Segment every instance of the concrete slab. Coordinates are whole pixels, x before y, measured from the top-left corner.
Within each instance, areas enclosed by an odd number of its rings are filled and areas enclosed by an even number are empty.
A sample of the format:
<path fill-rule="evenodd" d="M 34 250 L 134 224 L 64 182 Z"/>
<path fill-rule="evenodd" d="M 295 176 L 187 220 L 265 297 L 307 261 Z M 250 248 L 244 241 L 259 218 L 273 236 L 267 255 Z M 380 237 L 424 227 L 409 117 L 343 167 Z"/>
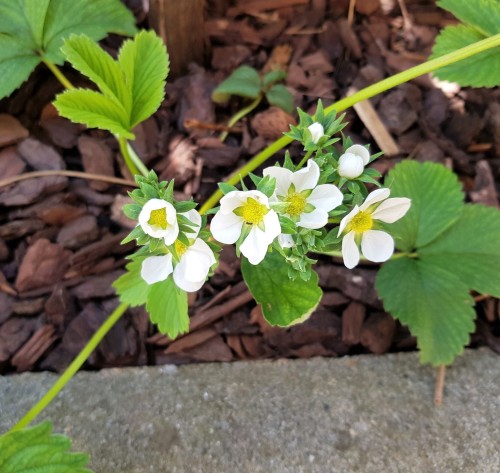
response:
<path fill-rule="evenodd" d="M 70 435 L 76 448 L 90 453 L 95 473 L 223 473 L 237 471 L 241 473 L 310 473 L 405 473 L 410 472 L 463 473 L 500 472 L 500 359 L 488 350 L 467 352 L 448 372 L 445 403 L 440 409 L 433 406 L 434 370 L 419 366 L 416 353 L 331 359 L 256 362 L 105 370 L 97 373 L 79 373 L 40 418 L 53 420 L 56 430 Z M 6 431 L 56 380 L 53 374 L 27 374 L 0 378 L 0 432 Z"/>

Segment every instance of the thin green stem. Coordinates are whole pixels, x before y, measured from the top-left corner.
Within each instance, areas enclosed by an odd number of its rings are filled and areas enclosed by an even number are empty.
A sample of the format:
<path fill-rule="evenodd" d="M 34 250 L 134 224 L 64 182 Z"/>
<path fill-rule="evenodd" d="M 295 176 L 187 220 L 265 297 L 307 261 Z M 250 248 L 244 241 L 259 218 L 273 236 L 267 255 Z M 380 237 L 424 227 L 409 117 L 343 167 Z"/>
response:
<path fill-rule="evenodd" d="M 233 126 L 240 120 L 256 108 L 262 100 L 263 96 L 261 93 L 259 96 L 247 106 L 240 110 L 230 118 L 227 125 L 229 128 Z M 221 143 L 228 137 L 228 133 L 229 132 L 225 131 L 221 133 L 220 137 Z"/>
<path fill-rule="evenodd" d="M 57 395 L 70 380 L 85 362 L 104 337 L 121 317 L 128 307 L 129 304 L 121 303 L 99 328 L 87 343 L 78 355 L 45 395 L 35 404 L 15 426 L 11 429 L 12 431 L 21 429 L 25 427 L 35 419 L 53 400 Z"/>
<path fill-rule="evenodd" d="M 305 164 L 312 154 L 313 151 L 311 150 L 307 152 L 297 166 L 296 169 L 300 169 Z"/>
<path fill-rule="evenodd" d="M 133 149 L 124 137 L 115 136 L 118 141 L 121 153 L 123 157 L 128 168 L 133 175 L 140 174 L 147 176 L 149 172 L 145 165 L 142 162 Z"/>
<path fill-rule="evenodd" d="M 435 59 L 431 60 L 385 79 L 362 90 L 331 105 L 325 109 L 325 114 L 334 110 L 340 112 L 360 102 L 422 75 L 426 74 L 474 55 L 492 48 L 500 46 L 500 33 Z M 272 156 L 293 141 L 291 138 L 285 136 L 274 142 L 258 154 L 251 160 L 239 169 L 230 175 L 226 182 L 233 185 L 237 184 L 240 180 L 245 177 Z M 217 190 L 209 198 L 200 209 L 205 212 L 214 207 L 223 195 L 221 191 Z"/>
<path fill-rule="evenodd" d="M 44 63 L 50 70 L 63 86 L 67 89 L 75 89 L 74 85 L 73 85 L 56 65 L 50 61 L 46 59 L 43 60 Z"/>

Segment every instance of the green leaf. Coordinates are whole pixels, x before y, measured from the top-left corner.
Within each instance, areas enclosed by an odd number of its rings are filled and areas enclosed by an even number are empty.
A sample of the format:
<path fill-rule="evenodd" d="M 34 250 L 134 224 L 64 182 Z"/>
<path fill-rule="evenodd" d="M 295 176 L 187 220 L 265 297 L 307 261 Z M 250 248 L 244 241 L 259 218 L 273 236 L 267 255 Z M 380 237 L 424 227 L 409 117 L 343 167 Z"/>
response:
<path fill-rule="evenodd" d="M 239 67 L 212 92 L 212 100 L 217 103 L 223 103 L 227 101 L 231 95 L 235 95 L 250 98 L 255 98 L 260 94 L 262 85 L 258 72 L 252 67 L 244 65 Z"/>
<path fill-rule="evenodd" d="M 60 48 L 64 40 L 71 34 L 85 34 L 97 41 L 103 38 L 110 32 L 130 35 L 135 33 L 134 18 L 120 0 L 80 0 L 72 2 L 65 0 L 0 0 L 0 75 L 2 79 L 0 86 L 0 98 L 8 95 L 22 84 L 41 61 L 46 60 L 59 64 L 63 64 L 63 57 Z"/>
<path fill-rule="evenodd" d="M 266 93 L 266 98 L 271 105 L 278 107 L 289 113 L 293 113 L 293 97 L 286 87 L 282 84 L 276 84 L 271 87 Z"/>
<path fill-rule="evenodd" d="M 318 305 L 323 293 L 318 285 L 318 274 L 313 271 L 310 279 L 306 282 L 299 279 L 293 280 L 289 279 L 288 272 L 290 266 L 278 252 L 272 252 L 267 254 L 264 260 L 258 265 L 251 265 L 246 258 L 242 258 L 242 273 L 245 281 L 254 298 L 261 306 L 264 317 L 271 325 L 284 327 L 303 322 L 309 317 Z"/>
<path fill-rule="evenodd" d="M 469 335 L 474 329 L 475 312 L 472 307 L 474 302 L 467 286 L 458 276 L 452 273 L 431 258 L 413 259 L 403 257 L 385 263 L 377 275 L 376 287 L 380 296 L 384 303 L 384 308 L 409 328 L 412 334 L 416 336 L 422 363 L 430 363 L 435 366 L 451 363 L 456 355 L 462 353 L 464 347 L 469 341 Z"/>
<path fill-rule="evenodd" d="M 126 112 L 126 117 L 130 116 L 132 98 L 131 91 L 127 89 L 122 71 L 118 63 L 94 41 L 87 36 L 83 35 L 78 36 L 72 35 L 69 39 L 65 40 L 62 51 L 66 58 L 72 65 L 78 71 L 93 81 L 99 88 L 104 95 L 115 100 L 122 105 Z"/>
<path fill-rule="evenodd" d="M 403 251 L 410 252 L 417 247 L 422 247 L 435 239 L 458 219 L 463 208 L 463 195 L 460 184 L 455 174 L 444 166 L 430 162 L 420 163 L 413 161 L 404 161 L 391 170 L 385 180 L 385 186 L 391 188 L 391 197 L 407 197 L 412 199 L 412 205 L 405 217 L 390 225 L 390 232 L 395 238 L 397 247 Z"/>
<path fill-rule="evenodd" d="M 264 78 L 263 79 L 263 83 L 264 87 L 268 87 L 273 84 L 280 81 L 284 80 L 287 76 L 287 75 L 286 71 L 282 70 L 274 70 L 265 74 Z"/>
<path fill-rule="evenodd" d="M 454 225 L 429 245 L 419 251 L 420 256 L 431 259 L 461 279 L 469 288 L 481 293 L 500 297 L 500 211 L 495 208 L 472 204 L 468 204 L 464 209 L 460 217 Z"/>
<path fill-rule="evenodd" d="M 500 48 L 496 47 L 477 54 L 473 56 L 437 70 L 434 74 L 440 79 L 459 83 L 461 86 L 484 87 L 494 87 L 500 85 Z M 486 38 L 478 30 L 471 26 L 463 25 L 449 26 L 442 30 L 436 40 L 430 60 L 472 44 Z M 468 0 L 462 3 L 467 4 Z"/>
<path fill-rule="evenodd" d="M 463 23 L 473 26 L 485 36 L 491 36 L 500 32 L 500 2 L 496 0 L 438 0 L 438 6 L 449 11 Z"/>
<path fill-rule="evenodd" d="M 92 473 L 86 466 L 89 459 L 87 454 L 69 452 L 71 445 L 70 439 L 62 435 L 52 434 L 52 425 L 48 422 L 44 422 L 33 427 L 15 431 L 11 431 L 4 435 L 0 436 L 0 472 L 5 473 L 25 473 L 29 472 L 46 473 Z"/>
<path fill-rule="evenodd" d="M 127 122 L 126 113 L 123 107 L 114 100 L 92 90 L 76 89 L 68 90 L 57 96 L 54 105 L 61 116 L 68 118 L 75 122 L 84 124 L 88 127 L 97 128 L 110 131 L 115 134 L 134 140 L 134 134 L 129 131 Z"/>
<path fill-rule="evenodd" d="M 169 277 L 165 280 L 151 285 L 146 308 L 153 323 L 157 324 L 160 332 L 169 336 L 169 338 L 174 339 L 180 334 L 189 332 L 189 323 L 187 297 L 186 292 L 178 288 L 175 284 L 172 277 Z"/>
<path fill-rule="evenodd" d="M 114 281 L 113 286 L 116 290 L 120 298 L 120 301 L 134 307 L 146 304 L 151 287 L 141 276 L 141 267 L 145 257 L 132 257 L 133 259 L 126 266 L 127 272 Z"/>
<path fill-rule="evenodd" d="M 119 52 L 118 61 L 124 74 L 127 87 L 132 90 L 132 108 L 130 118 L 130 127 L 134 127 L 154 113 L 159 107 L 164 97 L 165 80 L 169 70 L 169 61 L 164 42 L 152 31 L 142 31 L 135 36 L 133 41 L 126 41 Z"/>

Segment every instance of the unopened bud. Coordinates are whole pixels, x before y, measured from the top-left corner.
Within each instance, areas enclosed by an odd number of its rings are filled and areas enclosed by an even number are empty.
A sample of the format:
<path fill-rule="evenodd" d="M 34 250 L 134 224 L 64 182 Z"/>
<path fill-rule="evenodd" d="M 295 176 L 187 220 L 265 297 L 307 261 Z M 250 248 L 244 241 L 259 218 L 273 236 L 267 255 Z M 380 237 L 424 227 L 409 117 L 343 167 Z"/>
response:
<path fill-rule="evenodd" d="M 317 144 L 320 139 L 324 136 L 324 129 L 321 123 L 316 122 L 307 127 L 311 134 L 313 144 Z"/>
<path fill-rule="evenodd" d="M 362 157 L 358 155 L 351 153 L 345 153 L 340 157 L 338 165 L 338 174 L 342 177 L 353 179 L 359 177 L 363 173 L 364 169 L 364 162 Z"/>
<path fill-rule="evenodd" d="M 355 144 L 346 149 L 345 154 L 350 153 L 361 157 L 363 161 L 364 166 L 365 166 L 369 163 L 370 155 L 370 154 L 367 148 L 361 145 L 357 144 Z"/>

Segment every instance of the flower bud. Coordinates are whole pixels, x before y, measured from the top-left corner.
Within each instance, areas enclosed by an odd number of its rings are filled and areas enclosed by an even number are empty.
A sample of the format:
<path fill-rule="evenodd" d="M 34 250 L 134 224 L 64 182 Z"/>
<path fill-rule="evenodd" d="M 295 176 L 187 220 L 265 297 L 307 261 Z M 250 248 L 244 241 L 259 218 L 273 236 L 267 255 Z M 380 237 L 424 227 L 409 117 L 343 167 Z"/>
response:
<path fill-rule="evenodd" d="M 352 179 L 359 177 L 363 173 L 364 169 L 364 162 L 362 157 L 356 154 L 350 153 L 345 153 L 340 157 L 338 165 L 338 174 L 342 177 Z"/>
<path fill-rule="evenodd" d="M 323 125 L 317 122 L 312 123 L 308 128 L 311 134 L 313 144 L 317 144 L 320 139 L 324 136 L 324 130 Z"/>
<path fill-rule="evenodd" d="M 370 158 L 370 154 L 367 148 L 361 145 L 357 144 L 355 144 L 346 149 L 345 154 L 350 153 L 361 157 L 363 161 L 364 166 L 366 166 L 369 162 Z"/>

